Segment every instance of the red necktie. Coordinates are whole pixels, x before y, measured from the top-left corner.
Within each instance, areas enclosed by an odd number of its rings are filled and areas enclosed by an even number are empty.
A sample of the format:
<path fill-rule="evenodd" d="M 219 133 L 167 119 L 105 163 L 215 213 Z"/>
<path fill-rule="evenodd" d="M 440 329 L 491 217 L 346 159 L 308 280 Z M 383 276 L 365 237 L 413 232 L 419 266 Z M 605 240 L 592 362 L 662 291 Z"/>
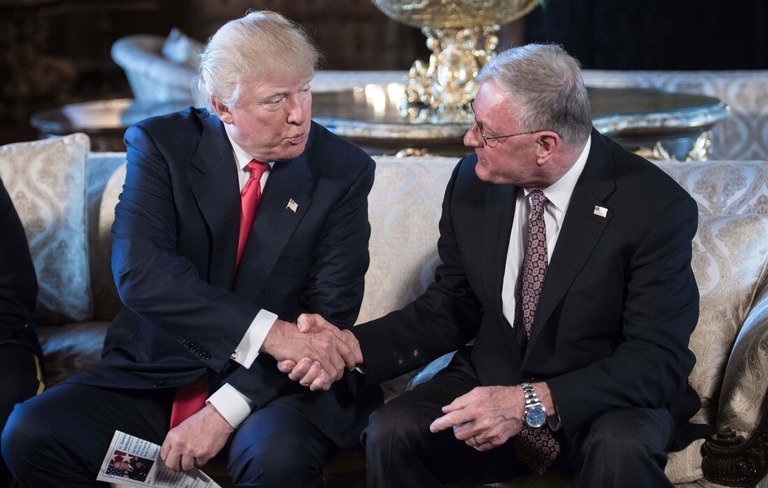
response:
<path fill-rule="evenodd" d="M 250 178 L 244 187 L 241 193 L 241 213 L 240 228 L 238 244 L 237 259 L 236 263 L 239 265 L 240 259 L 259 203 L 261 198 L 261 185 L 260 181 L 262 176 L 269 168 L 268 164 L 254 159 L 247 164 L 246 168 L 251 174 Z"/>
<path fill-rule="evenodd" d="M 249 179 L 241 192 L 241 214 L 236 266 L 238 265 L 261 197 L 261 185 L 260 181 L 263 173 L 269 169 L 269 164 L 254 159 L 245 166 L 250 173 Z M 204 407 L 208 395 L 207 380 L 205 375 L 194 382 L 177 388 L 171 414 L 170 428 L 173 428 Z"/>
<path fill-rule="evenodd" d="M 532 211 L 529 219 L 527 243 L 519 276 L 516 294 L 515 328 L 521 346 L 526 345 L 531 333 L 531 328 L 546 273 L 548 257 L 544 211 L 547 200 L 540 190 L 533 190 L 530 194 Z M 513 438 L 513 446 L 517 457 L 533 471 L 542 475 L 552 464 L 560 452 L 561 447 L 546 424 L 535 430 L 524 425 L 519 435 Z"/>

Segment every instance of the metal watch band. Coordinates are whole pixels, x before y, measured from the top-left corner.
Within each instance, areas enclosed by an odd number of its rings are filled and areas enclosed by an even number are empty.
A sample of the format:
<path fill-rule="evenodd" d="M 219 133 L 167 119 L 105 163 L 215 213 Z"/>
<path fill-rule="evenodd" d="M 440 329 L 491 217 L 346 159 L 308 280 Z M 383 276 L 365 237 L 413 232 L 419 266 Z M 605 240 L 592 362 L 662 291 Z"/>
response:
<path fill-rule="evenodd" d="M 532 406 L 541 405 L 541 403 L 533 388 L 532 384 L 528 383 L 523 383 L 520 385 L 524 394 L 525 404 L 525 408 L 527 409 Z"/>

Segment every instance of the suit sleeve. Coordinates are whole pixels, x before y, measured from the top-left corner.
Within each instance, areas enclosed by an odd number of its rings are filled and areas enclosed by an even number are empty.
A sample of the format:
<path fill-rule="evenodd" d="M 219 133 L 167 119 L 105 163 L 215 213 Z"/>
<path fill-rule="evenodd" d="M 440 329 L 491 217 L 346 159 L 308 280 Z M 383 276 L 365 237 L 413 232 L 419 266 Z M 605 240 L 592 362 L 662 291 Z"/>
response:
<path fill-rule="evenodd" d="M 360 171 L 351 178 L 352 183 L 329 212 L 322 230 L 315 246 L 316 256 L 301 294 L 298 308 L 287 320 L 294 320 L 302 313 L 318 313 L 339 327 L 348 328 L 354 324 L 360 311 L 365 285 L 365 276 L 369 263 L 368 244 L 371 232 L 368 217 L 368 195 L 374 182 L 375 166 L 372 160 L 359 165 Z"/>
<path fill-rule="evenodd" d="M 697 228 L 697 210 L 695 202 L 686 194 L 670 202 L 660 214 L 647 235 L 632 253 L 627 266 L 626 294 L 622 330 L 623 339 L 611 355 L 593 362 L 587 367 L 547 379 L 566 434 L 571 436 L 589 419 L 605 410 L 636 406 L 661 409 L 686 391 L 688 377 L 695 362 L 695 357 L 688 347 L 689 338 L 697 322 L 699 303 L 698 289 L 691 269 L 692 241 Z"/>
<path fill-rule="evenodd" d="M 30 323 L 35 306 L 38 289 L 35 272 L 23 227 L 15 208 L 5 187 L 0 180 L 0 237 L 0 285 L 0 341 L 9 340 L 20 340 L 26 327 Z"/>
<path fill-rule="evenodd" d="M 436 268 L 434 280 L 422 295 L 402 309 L 388 314 L 383 317 L 357 326 L 352 329 L 360 343 L 365 362 L 367 382 L 371 384 L 395 377 L 422 366 L 431 360 L 445 353 L 459 348 L 476 336 L 482 313 L 481 303 L 470 285 L 453 224 L 453 214 L 456 210 L 454 197 L 462 171 L 474 173 L 472 165 L 460 163 L 454 171 L 446 189 L 439 226 L 440 235 L 437 246 L 441 264 Z"/>

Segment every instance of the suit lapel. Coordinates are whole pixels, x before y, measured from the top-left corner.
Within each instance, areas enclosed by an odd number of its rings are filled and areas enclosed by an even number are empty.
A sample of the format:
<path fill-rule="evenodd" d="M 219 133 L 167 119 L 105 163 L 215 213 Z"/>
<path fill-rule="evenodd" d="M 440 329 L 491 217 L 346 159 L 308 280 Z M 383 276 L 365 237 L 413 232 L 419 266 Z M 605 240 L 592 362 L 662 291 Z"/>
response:
<path fill-rule="evenodd" d="M 304 154 L 295 159 L 277 162 L 271 171 L 248 238 L 243 253 L 232 290 L 250 300 L 255 299 L 265 282 L 292 233 L 312 204 L 312 173 L 308 165 L 306 150 Z"/>
<path fill-rule="evenodd" d="M 199 208 L 211 231 L 211 250 L 210 283 L 228 289 L 233 279 L 236 254 L 237 238 L 239 230 L 240 202 L 237 171 L 233 153 L 222 122 L 215 115 L 210 114 L 202 119 L 203 129 L 197 150 L 190 163 L 190 186 Z"/>
<path fill-rule="evenodd" d="M 524 365 L 534 348 L 535 342 L 554 310 L 578 275 L 613 216 L 610 207 L 604 203 L 608 197 L 615 189 L 615 179 L 611 170 L 608 150 L 601 136 L 593 131 L 590 153 L 584 169 L 574 189 L 557 243 L 547 270 L 547 277 L 540 297 L 523 363 Z M 608 208 L 604 216 L 596 211 L 596 207 Z"/>

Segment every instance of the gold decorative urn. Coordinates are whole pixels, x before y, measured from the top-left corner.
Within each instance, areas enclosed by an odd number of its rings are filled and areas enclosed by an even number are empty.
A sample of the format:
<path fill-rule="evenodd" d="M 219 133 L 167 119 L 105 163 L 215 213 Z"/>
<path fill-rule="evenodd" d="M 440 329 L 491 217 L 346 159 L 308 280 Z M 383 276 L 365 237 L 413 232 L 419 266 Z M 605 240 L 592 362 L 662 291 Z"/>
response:
<path fill-rule="evenodd" d="M 404 24 L 419 28 L 427 38 L 427 46 L 432 52 L 428 64 L 418 59 L 414 62 L 409 72 L 405 88 L 406 103 L 413 105 L 422 104 L 445 118 L 460 120 L 467 112 L 468 106 L 477 91 L 476 75 L 485 63 L 494 57 L 499 38 L 495 34 L 501 26 L 524 16 L 539 4 L 539 0 L 371 0 L 376 7 L 389 17 Z"/>

